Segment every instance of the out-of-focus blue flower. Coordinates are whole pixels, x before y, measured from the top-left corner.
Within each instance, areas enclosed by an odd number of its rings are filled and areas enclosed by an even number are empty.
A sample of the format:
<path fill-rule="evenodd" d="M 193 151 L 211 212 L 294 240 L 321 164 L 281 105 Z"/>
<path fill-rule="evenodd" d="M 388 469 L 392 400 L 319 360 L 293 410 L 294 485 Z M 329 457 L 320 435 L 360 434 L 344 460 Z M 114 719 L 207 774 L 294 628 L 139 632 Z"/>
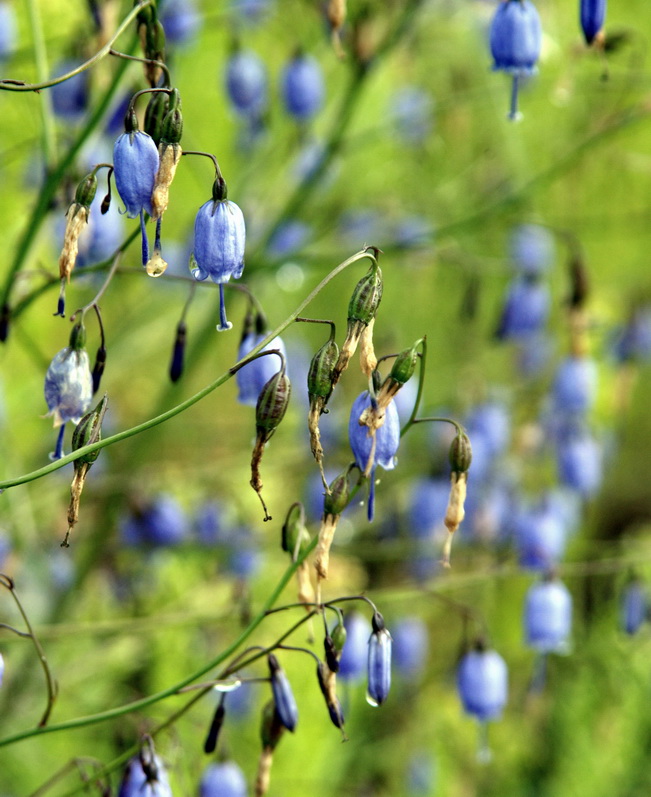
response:
<path fill-rule="evenodd" d="M 339 664 L 338 676 L 344 680 L 358 680 L 364 673 L 367 665 L 368 651 L 368 641 L 373 629 L 365 616 L 357 612 L 351 612 L 344 618 L 344 624 L 347 634 Z"/>
<path fill-rule="evenodd" d="M 564 553 L 568 536 L 566 526 L 553 507 L 543 501 L 535 506 L 521 509 L 517 514 L 514 523 L 514 537 L 520 565 L 531 570 L 547 571 L 560 560 Z"/>
<path fill-rule="evenodd" d="M 227 542 L 228 538 L 228 534 L 223 522 L 223 509 L 220 504 L 215 501 L 206 501 L 199 508 L 195 517 L 195 527 L 197 536 L 200 543 L 208 546 L 221 545 Z"/>
<path fill-rule="evenodd" d="M 552 388 L 552 394 L 554 409 L 557 413 L 565 413 L 579 415 L 588 411 L 592 406 L 596 397 L 597 385 L 597 367 L 595 361 L 587 357 L 575 356 L 569 356 L 561 362 L 557 369 Z"/>
<path fill-rule="evenodd" d="M 85 349 L 76 350 L 69 345 L 58 352 L 53 359 L 46 372 L 44 387 L 45 399 L 49 410 L 48 415 L 53 416 L 55 428 L 70 421 L 76 424 L 89 409 L 92 398 L 92 378 L 88 355 Z"/>
<path fill-rule="evenodd" d="M 238 205 L 224 198 L 210 200 L 202 205 L 198 212 L 195 220 L 193 254 L 195 265 L 191 272 L 196 280 L 202 281 L 208 278 L 220 286 L 220 322 L 217 329 L 221 331 L 229 329 L 233 326 L 226 320 L 223 285 L 232 278 L 237 279 L 241 276 L 244 266 L 245 239 L 246 235 L 244 217 Z"/>
<path fill-rule="evenodd" d="M 645 620 L 647 613 L 648 595 L 643 583 L 639 579 L 634 579 L 628 583 L 622 595 L 621 610 L 620 616 L 622 629 L 628 634 L 633 635 L 637 632 Z"/>
<path fill-rule="evenodd" d="M 523 224 L 515 227 L 512 231 L 510 239 L 510 255 L 516 271 L 524 277 L 539 277 L 550 270 L 554 260 L 555 253 L 554 238 L 551 232 L 544 227 L 534 224 Z"/>
<path fill-rule="evenodd" d="M 373 630 L 368 642 L 367 677 L 367 700 L 374 705 L 379 706 L 385 702 L 389 694 L 391 682 L 392 648 L 392 638 L 385 626 L 382 615 L 376 611 L 373 617 L 372 628 Z"/>
<path fill-rule="evenodd" d="M 133 757 L 128 763 L 122 779 L 118 793 L 118 797 L 173 797 L 167 773 L 158 755 L 154 754 L 152 760 L 147 762 L 147 772 L 144 768 L 140 756 Z"/>
<path fill-rule="evenodd" d="M 246 797 L 248 793 L 246 778 L 238 765 L 231 761 L 226 761 L 221 763 L 211 764 L 205 769 L 199 785 L 199 797 Z"/>
<path fill-rule="evenodd" d="M 125 226 L 123 217 L 112 203 L 106 214 L 101 215 L 101 205 L 104 198 L 99 191 L 91 204 L 88 224 L 82 232 L 79 241 L 79 250 L 76 265 L 81 267 L 100 262 L 107 259 L 117 250 L 124 238 Z"/>
<path fill-rule="evenodd" d="M 238 388 L 238 402 L 247 405 L 255 406 L 264 386 L 281 368 L 282 360 L 278 355 L 266 355 L 256 359 L 239 369 L 236 373 L 236 380 Z M 242 359 L 266 337 L 266 333 L 257 333 L 250 332 L 245 335 L 240 344 L 238 351 L 238 361 Z M 286 352 L 284 344 L 281 338 L 277 337 L 264 347 L 263 351 L 278 349 L 286 358 Z"/>
<path fill-rule="evenodd" d="M 295 698 L 288 679 L 284 671 L 280 666 L 275 656 L 271 653 L 268 658 L 271 680 L 271 684 L 274 702 L 277 715 L 283 725 L 290 731 L 294 732 L 298 719 L 298 710 Z"/>
<path fill-rule="evenodd" d="M 580 0 L 580 21 L 582 30 L 587 44 L 591 45 L 598 33 L 602 30 L 605 18 L 607 4 L 606 0 Z"/>
<path fill-rule="evenodd" d="M 380 239 L 383 232 L 383 222 L 377 211 L 365 208 L 361 209 L 350 208 L 343 211 L 338 223 L 337 237 L 342 238 L 352 246 L 358 247 Z"/>
<path fill-rule="evenodd" d="M 547 579 L 531 586 L 527 593 L 524 612 L 524 628 L 526 645 L 542 653 L 560 653 L 568 651 L 572 620 L 572 597 L 566 586 L 556 579 Z"/>
<path fill-rule="evenodd" d="M 603 473 L 603 455 L 601 446 L 597 441 L 587 430 L 575 429 L 556 440 L 556 452 L 560 481 L 566 486 L 576 491 L 584 497 L 589 497 L 595 494 L 601 485 Z"/>
<path fill-rule="evenodd" d="M 543 332 L 541 333 L 528 335 L 520 340 L 517 360 L 520 373 L 527 377 L 533 377 L 538 375 L 545 370 L 552 357 L 553 347 L 552 341 L 547 333 Z"/>
<path fill-rule="evenodd" d="M 490 400 L 473 407 L 467 418 L 466 426 L 475 430 L 480 430 L 485 433 L 490 454 L 494 456 L 500 455 L 507 449 L 510 440 L 511 424 L 508 410 L 505 404 L 496 400 Z"/>
<path fill-rule="evenodd" d="M 273 8 L 273 0 L 231 0 L 231 8 L 241 21 L 247 22 L 251 24 L 255 24 L 261 21 L 266 14 Z"/>
<path fill-rule="evenodd" d="M 252 535 L 248 529 L 244 528 L 236 528 L 231 531 L 229 542 L 230 551 L 226 565 L 229 573 L 240 579 L 247 579 L 254 575 L 260 565 L 261 557 Z"/>
<path fill-rule="evenodd" d="M 421 674 L 426 664 L 429 645 L 429 635 L 427 627 L 423 620 L 417 617 L 406 617 L 392 623 L 393 651 L 393 660 L 398 671 L 406 678 L 414 678 Z"/>
<path fill-rule="evenodd" d="M 450 486 L 449 478 L 437 478 L 423 477 L 416 480 L 411 488 L 407 520 L 407 531 L 410 537 L 420 540 L 431 540 L 436 530 L 442 528 L 449 498 Z"/>
<path fill-rule="evenodd" d="M 258 55 L 249 50 L 238 50 L 229 59 L 226 69 L 226 88 L 228 97 L 236 113 L 247 119 L 259 119 L 267 108 L 268 102 L 268 80 L 266 67 Z"/>
<path fill-rule="evenodd" d="M 303 54 L 298 54 L 292 58 L 283 70 L 281 81 L 281 87 L 284 104 L 288 113 L 299 121 L 305 122 L 317 113 L 323 104 L 325 93 L 325 86 L 322 71 L 318 61 L 311 56 Z"/>
<path fill-rule="evenodd" d="M 125 205 L 128 218 L 134 218 L 144 211 L 152 216 L 151 197 L 157 172 L 159 167 L 159 156 L 157 147 L 152 138 L 146 133 L 138 130 L 130 133 L 126 132 L 119 136 L 115 143 L 113 156 L 115 181 L 118 192 Z"/>
<path fill-rule="evenodd" d="M 201 26 L 202 20 L 194 0 L 165 0 L 160 14 L 160 19 L 164 28 L 166 42 L 178 45 L 190 43 L 194 40 Z"/>
<path fill-rule="evenodd" d="M 635 309 L 625 325 L 617 331 L 613 344 L 613 353 L 618 362 L 647 361 L 651 358 L 651 307 L 645 305 Z"/>
<path fill-rule="evenodd" d="M 268 254 L 274 258 L 281 258 L 286 257 L 300 250 L 306 243 L 312 232 L 311 225 L 297 219 L 292 219 L 284 223 L 275 231 L 268 244 Z"/>
<path fill-rule="evenodd" d="M 414 145 L 422 144 L 432 131 L 434 123 L 434 114 L 435 102 L 430 93 L 421 87 L 413 86 L 403 86 L 391 96 L 389 104 L 389 115 L 395 131 L 403 143 Z"/>
<path fill-rule="evenodd" d="M 349 441 L 357 466 L 362 472 L 366 471 L 373 454 L 369 478 L 368 520 L 372 520 L 374 515 L 375 475 L 375 469 L 379 465 L 386 470 L 394 469 L 396 463 L 396 455 L 400 440 L 400 421 L 393 400 L 387 405 L 384 423 L 380 428 L 375 431 L 375 441 L 369 434 L 369 427 L 360 425 L 359 420 L 365 410 L 371 407 L 371 400 L 367 390 L 357 397 L 352 407 L 349 422 Z"/>
<path fill-rule="evenodd" d="M 420 752 L 412 755 L 408 762 L 406 776 L 406 781 L 407 795 L 410 797 L 427 797 L 434 792 L 435 787 L 436 767 L 435 760 L 431 752 Z"/>
<path fill-rule="evenodd" d="M 2 63 L 11 56 L 17 47 L 17 30 L 16 15 L 13 3 L 3 0 L 0 3 L 0 63 Z"/>
<path fill-rule="evenodd" d="M 508 673 L 505 661 L 496 651 L 480 649 L 470 651 L 463 656 L 457 670 L 457 686 L 464 710 L 469 714 L 476 716 L 482 722 L 498 718 L 501 714 L 508 698 Z"/>
<path fill-rule="evenodd" d="M 433 242 L 435 232 L 434 227 L 428 219 L 418 215 L 410 215 L 399 219 L 395 224 L 393 230 L 393 242 L 396 247 L 400 249 L 413 249 L 429 245 Z"/>
<path fill-rule="evenodd" d="M 64 119 L 71 121 L 79 120 L 86 111 L 88 104 L 88 69 L 77 75 L 50 88 L 53 110 L 56 115 Z M 72 71 L 79 66 L 79 61 L 65 60 L 55 70 L 55 78 Z"/>
<path fill-rule="evenodd" d="M 498 326 L 495 334 L 498 340 L 519 340 L 526 339 L 542 331 L 548 319 L 550 306 L 549 287 L 545 284 L 535 279 L 517 277 L 509 286 Z"/>
<path fill-rule="evenodd" d="M 177 545 L 184 541 L 187 536 L 187 522 L 183 511 L 178 503 L 172 496 L 162 494 L 157 496 L 149 503 L 123 520 L 120 527 L 122 541 L 127 545 L 148 545 L 156 547 L 161 546 L 165 547 Z"/>

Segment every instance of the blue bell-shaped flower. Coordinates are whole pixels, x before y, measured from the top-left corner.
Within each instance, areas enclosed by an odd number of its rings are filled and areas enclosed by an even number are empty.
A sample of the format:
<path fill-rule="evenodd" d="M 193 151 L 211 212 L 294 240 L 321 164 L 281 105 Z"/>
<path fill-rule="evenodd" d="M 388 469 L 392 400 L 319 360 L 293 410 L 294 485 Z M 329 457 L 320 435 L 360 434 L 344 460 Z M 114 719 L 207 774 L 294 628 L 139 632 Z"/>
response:
<path fill-rule="evenodd" d="M 246 779 L 240 767 L 232 761 L 226 761 L 219 763 L 211 764 L 204 770 L 199 786 L 199 797 L 247 797 L 248 791 Z"/>
<path fill-rule="evenodd" d="M 508 676 L 506 662 L 496 651 L 487 649 L 482 646 L 465 654 L 459 665 L 457 673 L 457 686 L 464 710 L 469 714 L 476 716 L 481 721 L 491 720 L 499 717 L 507 701 L 508 691 Z"/>
<path fill-rule="evenodd" d="M 215 181 L 213 188 L 213 198 L 200 207 L 195 220 L 192 274 L 196 280 L 202 281 L 208 278 L 220 286 L 220 323 L 216 329 L 223 331 L 231 328 L 232 324 L 226 318 L 224 301 L 223 284 L 229 281 L 232 276 L 235 280 L 241 276 L 244 266 L 245 233 L 245 223 L 240 207 L 227 199 L 227 187 L 220 175 Z"/>
<path fill-rule="evenodd" d="M 226 74 L 226 87 L 228 96 L 233 108 L 238 115 L 246 119 L 260 119 L 268 104 L 268 81 L 266 67 L 257 54 L 248 50 L 238 50 L 229 58 Z"/>
<path fill-rule="evenodd" d="M 118 793 L 118 797 L 172 797 L 172 792 L 167 773 L 158 754 L 152 753 L 146 757 L 142 755 L 134 756 L 128 763 L 122 779 Z"/>
<path fill-rule="evenodd" d="M 567 652 L 572 621 L 572 597 L 566 586 L 561 582 L 548 576 L 542 581 L 531 586 L 527 593 L 524 614 L 524 627 L 526 642 L 528 646 L 542 653 L 559 652 Z"/>
<path fill-rule="evenodd" d="M 294 731 L 298 720 L 298 710 L 294 696 L 288 679 L 284 671 L 273 654 L 269 654 L 268 659 L 269 670 L 275 708 L 278 717 L 283 726 L 292 732 Z"/>
<path fill-rule="evenodd" d="M 540 55 L 541 43 L 541 24 L 537 10 L 529 0 L 502 0 L 491 22 L 490 33 L 490 47 L 494 62 L 493 69 L 505 71 L 513 76 L 513 85 L 509 118 L 513 120 L 519 118 L 517 106 L 518 83 L 520 78 L 533 74 L 536 70 L 536 63 Z"/>
<path fill-rule="evenodd" d="M 373 632 L 368 642 L 368 673 L 367 700 L 371 705 L 379 706 L 387 699 L 391 684 L 392 638 L 385 625 L 382 615 L 376 611 L 373 616 L 372 623 Z"/>
<path fill-rule="evenodd" d="M 300 122 L 305 122 L 317 112 L 323 104 L 325 91 L 323 76 L 320 65 L 313 57 L 299 53 L 286 65 L 282 75 L 282 95 L 287 112 Z"/>
<path fill-rule="evenodd" d="M 606 0 L 581 0 L 580 5 L 580 21 L 582 30 L 587 44 L 591 45 L 603 27 L 607 4 Z"/>

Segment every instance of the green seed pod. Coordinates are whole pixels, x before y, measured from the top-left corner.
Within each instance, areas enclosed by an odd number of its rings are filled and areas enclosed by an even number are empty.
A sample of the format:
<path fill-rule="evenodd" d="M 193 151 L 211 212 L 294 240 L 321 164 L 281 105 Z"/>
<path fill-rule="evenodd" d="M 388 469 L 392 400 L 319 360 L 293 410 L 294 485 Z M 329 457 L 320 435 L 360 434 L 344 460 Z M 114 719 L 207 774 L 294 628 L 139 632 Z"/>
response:
<path fill-rule="evenodd" d="M 302 553 L 310 541 L 310 536 L 305 525 L 305 517 L 303 507 L 300 502 L 296 502 L 289 509 L 284 523 L 282 529 L 282 549 L 293 556 Z"/>
<path fill-rule="evenodd" d="M 262 744 L 264 748 L 275 749 L 285 729 L 277 715 L 274 699 L 272 699 L 265 704 L 262 713 L 262 718 L 260 732 Z"/>
<path fill-rule="evenodd" d="M 309 399 L 312 401 L 317 398 L 322 398 L 326 400 L 330 397 L 333 389 L 332 376 L 335 365 L 339 356 L 339 349 L 335 340 L 331 338 L 319 349 L 312 359 L 308 373 L 307 382 Z"/>
<path fill-rule="evenodd" d="M 161 134 L 161 140 L 163 143 L 176 144 L 180 142 L 183 130 L 183 118 L 179 106 L 166 114 L 163 120 Z"/>
<path fill-rule="evenodd" d="M 101 427 L 108 403 L 106 393 L 96 407 L 83 416 L 75 428 L 72 438 L 72 448 L 73 452 L 82 447 L 101 440 Z M 90 465 L 96 461 L 99 455 L 100 451 L 98 450 L 85 455 L 74 461 L 75 469 L 84 464 Z"/>
<path fill-rule="evenodd" d="M 418 359 L 418 355 L 417 346 L 420 342 L 416 345 L 402 351 L 395 359 L 389 377 L 393 381 L 403 385 L 411 378 L 415 370 Z"/>
<path fill-rule="evenodd" d="M 348 504 L 349 500 L 349 495 L 348 472 L 346 471 L 334 479 L 329 486 L 329 491 L 324 494 L 324 515 L 334 515 L 339 516 L 344 510 Z"/>
<path fill-rule="evenodd" d="M 272 377 L 264 386 L 258 398 L 256 406 L 256 427 L 258 431 L 265 431 L 270 435 L 278 426 L 282 420 L 286 411 L 291 394 L 291 383 L 283 368 Z"/>
<path fill-rule="evenodd" d="M 157 146 L 162 138 L 163 128 L 163 122 L 169 110 L 170 98 L 166 92 L 159 91 L 153 93 L 145 110 L 144 125 L 144 131 L 149 134 Z"/>
<path fill-rule="evenodd" d="M 348 323 L 359 322 L 368 325 L 375 316 L 382 297 L 383 286 L 382 271 L 375 263 L 358 283 L 353 292 L 348 309 Z"/>
<path fill-rule="evenodd" d="M 345 626 L 342 622 L 338 622 L 332 630 L 331 635 L 332 641 L 337 652 L 338 659 L 340 658 L 346 641 L 347 633 Z"/>
<path fill-rule="evenodd" d="M 94 172 L 91 172 L 83 178 L 83 180 L 78 184 L 75 195 L 75 202 L 84 207 L 89 208 L 93 200 L 94 200 L 97 188 L 97 178 Z"/>
<path fill-rule="evenodd" d="M 69 342 L 70 348 L 74 351 L 80 351 L 85 348 L 86 340 L 86 329 L 81 321 L 74 325 L 70 335 Z"/>
<path fill-rule="evenodd" d="M 453 472 L 458 474 L 467 472 L 470 466 L 472 459 L 472 450 L 470 441 L 466 433 L 459 431 L 453 440 L 450 447 L 449 454 L 449 459 Z"/>

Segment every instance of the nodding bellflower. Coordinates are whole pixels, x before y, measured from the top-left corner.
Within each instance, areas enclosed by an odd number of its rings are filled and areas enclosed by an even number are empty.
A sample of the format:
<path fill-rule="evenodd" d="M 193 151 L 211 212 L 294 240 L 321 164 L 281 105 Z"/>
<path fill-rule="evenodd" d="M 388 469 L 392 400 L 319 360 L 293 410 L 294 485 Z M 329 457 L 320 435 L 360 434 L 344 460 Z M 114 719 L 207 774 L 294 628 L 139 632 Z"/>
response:
<path fill-rule="evenodd" d="M 226 88 L 229 99 L 236 113 L 246 119 L 260 119 L 268 104 L 268 84 L 267 71 L 263 62 L 254 52 L 247 50 L 238 50 L 230 58 L 227 66 L 226 77 Z"/>
<path fill-rule="evenodd" d="M 240 767 L 232 761 L 224 761 L 224 762 L 212 764 L 207 767 L 202 776 L 199 787 L 199 797 L 247 797 L 248 791 L 246 779 Z"/>
<path fill-rule="evenodd" d="M 549 577 L 531 586 L 526 597 L 524 615 L 524 627 L 526 642 L 528 646 L 542 653 L 554 652 L 558 653 L 567 652 L 572 620 L 572 597 L 566 586 L 558 580 Z"/>
<path fill-rule="evenodd" d="M 226 319 L 223 285 L 232 278 L 237 279 L 241 276 L 244 266 L 245 237 L 246 233 L 244 218 L 240 207 L 227 199 L 227 187 L 222 177 L 218 176 L 213 187 L 213 198 L 201 206 L 195 218 L 192 275 L 198 282 L 209 278 L 220 287 L 220 322 L 216 329 L 223 331 L 232 328 L 232 324 Z"/>
<path fill-rule="evenodd" d="M 508 691 L 508 676 L 506 662 L 496 651 L 484 649 L 482 646 L 465 654 L 460 663 L 457 672 L 457 686 L 464 710 L 469 714 L 476 716 L 482 722 L 494 719 L 500 716 L 507 701 Z"/>
<path fill-rule="evenodd" d="M 298 710 L 294 696 L 288 679 L 284 671 L 273 654 L 269 654 L 268 659 L 269 670 L 275 708 L 278 717 L 283 726 L 292 732 L 294 731 L 298 720 Z"/>
<path fill-rule="evenodd" d="M 282 75 L 282 94 L 287 112 L 300 122 L 304 122 L 314 115 L 322 106 L 325 92 L 323 76 L 320 65 L 313 57 L 299 53 L 286 65 Z"/>
<path fill-rule="evenodd" d="M 520 118 L 517 108 L 518 85 L 520 78 L 529 76 L 535 73 L 541 47 L 541 25 L 538 13 L 534 5 L 528 0 L 502 0 L 492 20 L 490 30 L 490 48 L 494 61 L 493 68 L 511 74 L 513 78 L 511 105 L 508 117 L 513 120 Z"/>
<path fill-rule="evenodd" d="M 378 706 L 385 702 L 390 691 L 391 679 L 392 638 L 385 625 L 382 615 L 376 611 L 373 616 L 372 623 L 373 632 L 368 642 L 368 676 L 367 699 L 369 703 Z"/>
<path fill-rule="evenodd" d="M 357 397 L 352 407 L 349 422 L 349 440 L 357 466 L 363 474 L 370 466 L 369 477 L 370 484 L 368 506 L 368 519 L 372 520 L 374 515 L 375 471 L 377 464 L 389 471 L 396 466 L 396 455 L 400 440 L 400 422 L 397 410 L 393 401 L 387 405 L 384 423 L 372 434 L 368 426 L 360 424 L 360 417 L 373 406 L 369 393 L 365 391 Z"/>

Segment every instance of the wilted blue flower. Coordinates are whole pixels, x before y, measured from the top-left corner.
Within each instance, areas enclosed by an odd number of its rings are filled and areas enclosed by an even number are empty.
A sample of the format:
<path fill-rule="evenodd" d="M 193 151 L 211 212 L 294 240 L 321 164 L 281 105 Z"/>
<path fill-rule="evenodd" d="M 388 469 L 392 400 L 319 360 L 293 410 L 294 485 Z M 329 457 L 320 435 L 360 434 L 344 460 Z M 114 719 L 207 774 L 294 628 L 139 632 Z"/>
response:
<path fill-rule="evenodd" d="M 323 77 L 320 65 L 314 58 L 308 55 L 298 54 L 284 67 L 281 81 L 282 85 L 282 95 L 287 112 L 301 122 L 308 120 L 321 108 L 324 99 L 325 89 Z"/>
<path fill-rule="evenodd" d="M 195 267 L 191 270 L 194 277 L 198 282 L 209 278 L 220 286 L 220 323 L 217 328 L 221 331 L 229 329 L 233 326 L 226 320 L 223 285 L 232 278 L 237 279 L 241 276 L 244 266 L 245 234 L 246 236 L 244 217 L 238 205 L 226 199 L 225 186 L 222 180 L 219 187 L 214 195 L 221 198 L 212 199 L 202 205 L 198 212 L 195 220 L 193 254 Z"/>
<path fill-rule="evenodd" d="M 244 774 L 238 765 L 231 761 L 226 761 L 221 763 L 211 764 L 205 769 L 200 782 L 199 789 L 199 797 L 245 797 L 248 793 L 247 784 Z"/>
<path fill-rule="evenodd" d="M 640 580 L 634 579 L 627 584 L 622 597 L 621 612 L 621 626 L 626 633 L 632 635 L 636 633 L 646 619 L 648 598 L 646 589 Z"/>
<path fill-rule="evenodd" d="M 59 117 L 72 121 L 80 119 L 85 112 L 88 105 L 88 69 L 71 78 L 55 85 L 50 88 L 53 112 Z M 71 71 L 80 66 L 79 62 L 66 60 L 55 69 L 55 76 L 58 77 Z"/>
<path fill-rule="evenodd" d="M 606 0 L 580 0 L 580 21 L 582 30 L 587 44 L 591 45 L 598 33 L 602 30 L 605 18 L 606 8 L 607 4 Z"/>
<path fill-rule="evenodd" d="M 271 684 L 276 712 L 282 724 L 285 727 L 292 732 L 294 731 L 298 720 L 298 710 L 291 686 L 284 671 L 280 666 L 275 656 L 271 653 L 268 658 L 271 680 Z"/>
<path fill-rule="evenodd" d="M 114 173 L 116 186 L 119 194 L 126 207 L 127 217 L 134 218 L 145 211 L 152 216 L 151 197 L 159 164 L 159 155 L 158 150 L 151 136 L 139 129 L 132 132 L 126 132 L 119 136 L 114 145 Z"/>
<path fill-rule="evenodd" d="M 373 520 L 374 505 L 375 471 L 377 464 L 387 470 L 394 469 L 396 462 L 396 455 L 400 440 L 400 423 L 397 410 L 392 400 L 387 407 L 384 424 L 375 431 L 375 442 L 369 432 L 369 428 L 359 423 L 360 418 L 365 411 L 371 407 L 371 401 L 368 391 L 364 391 L 354 402 L 351 411 L 349 422 L 349 441 L 357 466 L 362 472 L 366 471 L 373 453 L 369 477 L 370 485 L 368 507 L 368 519 Z"/>
<path fill-rule="evenodd" d="M 338 675 L 343 680 L 354 680 L 360 678 L 364 672 L 367 665 L 368 653 L 368 641 L 372 631 L 371 625 L 365 616 L 357 612 L 351 612 L 344 618 L 344 626 L 346 630 L 346 638 L 340 660 Z"/>
<path fill-rule="evenodd" d="M 85 349 L 76 350 L 68 346 L 58 352 L 48 367 L 45 378 L 44 392 L 49 411 L 48 415 L 52 415 L 54 420 L 54 426 L 57 427 L 69 421 L 77 423 L 88 410 L 92 399 L 92 379 L 88 355 Z"/>
<path fill-rule="evenodd" d="M 525 602 L 524 617 L 524 626 L 526 645 L 542 653 L 559 652 L 567 652 L 572 621 L 572 597 L 566 586 L 561 582 L 555 579 L 547 579 L 532 585 L 528 591 Z"/>
<path fill-rule="evenodd" d="M 536 70 L 536 63 L 540 54 L 542 33 L 540 20 L 537 10 L 529 0 L 503 0 L 499 5 L 491 23 L 490 32 L 490 47 L 494 62 L 493 69 L 505 71 L 513 76 L 513 88 L 509 118 L 513 119 L 517 118 L 517 95 L 519 78 L 533 74 Z"/>
<path fill-rule="evenodd" d="M 554 238 L 552 233 L 546 228 L 536 224 L 522 224 L 515 227 L 512 231 L 510 241 L 510 253 L 513 264 L 517 272 L 525 277 L 539 277 L 550 269 L 554 260 Z"/>
<path fill-rule="evenodd" d="M 421 673 L 426 663 L 429 645 L 429 636 L 427 627 L 423 620 L 417 617 L 407 617 L 392 623 L 393 651 L 393 658 L 397 670 L 407 678 L 413 678 Z"/>
<path fill-rule="evenodd" d="M 552 389 L 554 409 L 557 413 L 582 414 L 591 408 L 596 396 L 597 384 L 597 370 L 596 363 L 588 357 L 576 356 L 569 356 L 561 362 L 557 369 Z"/>
<path fill-rule="evenodd" d="M 266 109 L 268 102 L 268 80 L 266 67 L 258 55 L 249 50 L 238 50 L 229 59 L 226 70 L 226 88 L 229 99 L 234 109 L 239 115 L 248 119 L 259 119 Z"/>
<path fill-rule="evenodd" d="M 165 0 L 161 10 L 160 19 L 164 29 L 166 42 L 173 44 L 185 44 L 193 40 L 201 27 L 201 17 L 194 0 Z"/>
<path fill-rule="evenodd" d="M 236 373 L 236 380 L 238 387 L 238 402 L 247 405 L 256 406 L 259 397 L 265 384 L 279 371 L 282 365 L 282 358 L 277 355 L 267 355 L 256 359 L 239 369 Z M 238 350 L 238 361 L 242 359 L 266 337 L 266 333 L 255 333 L 251 332 L 244 335 Z M 286 358 L 286 352 L 284 344 L 281 338 L 277 337 L 264 347 L 263 351 L 278 349 Z"/>
<path fill-rule="evenodd" d="M 550 306 L 550 298 L 548 286 L 540 281 L 527 278 L 516 278 L 509 286 L 506 298 L 497 329 L 495 334 L 498 340 L 516 340 L 525 339 L 541 331 L 548 319 Z"/>
<path fill-rule="evenodd" d="M 457 672 L 457 686 L 464 710 L 469 714 L 476 716 L 481 721 L 491 720 L 500 716 L 507 701 L 508 693 L 508 676 L 506 662 L 496 651 L 479 649 L 468 651 L 461 660 Z"/>
<path fill-rule="evenodd" d="M 145 767 L 143 767 L 143 761 L 140 756 L 134 756 L 128 763 L 122 779 L 118 793 L 118 797 L 172 797 L 172 792 L 167 774 L 160 758 L 154 753 L 147 757 Z"/>
<path fill-rule="evenodd" d="M 0 63 L 7 59 L 17 47 L 17 33 L 16 14 L 13 3 L 5 0 L 0 1 Z"/>
<path fill-rule="evenodd" d="M 368 641 L 368 648 L 367 675 L 368 679 L 367 688 L 367 698 L 368 702 L 378 706 L 385 702 L 388 696 L 391 684 L 392 638 L 385 626 L 384 620 L 381 614 L 376 611 L 373 616 L 372 625 L 373 631 Z"/>

